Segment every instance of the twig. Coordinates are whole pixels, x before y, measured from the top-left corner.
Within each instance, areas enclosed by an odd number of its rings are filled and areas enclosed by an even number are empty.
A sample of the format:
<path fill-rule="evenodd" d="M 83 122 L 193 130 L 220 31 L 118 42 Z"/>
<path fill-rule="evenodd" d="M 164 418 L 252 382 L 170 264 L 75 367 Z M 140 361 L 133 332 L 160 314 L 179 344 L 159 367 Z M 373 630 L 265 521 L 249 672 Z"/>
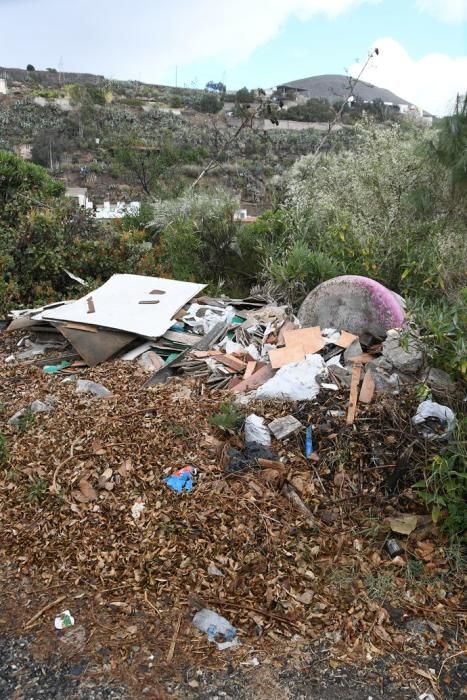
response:
<path fill-rule="evenodd" d="M 259 614 L 295 627 L 298 629 L 301 627 L 297 623 L 284 616 L 265 610 L 261 608 L 257 608 L 243 604 L 228 603 L 230 602 L 215 599 L 210 599 L 209 601 L 210 603 L 225 607 L 229 607 L 254 612 Z"/>
<path fill-rule="evenodd" d="M 68 596 L 62 595 L 53 601 L 42 608 L 25 624 L 24 629 L 26 630 L 33 626 L 36 621 L 46 612 L 62 601 Z"/>
<path fill-rule="evenodd" d="M 445 659 L 444 660 L 440 668 L 437 678 L 439 680 L 443 669 L 447 662 L 456 657 L 460 655 L 464 655 L 467 654 L 467 648 L 466 648 L 449 656 Z"/>
<path fill-rule="evenodd" d="M 167 663 L 171 663 L 173 658 L 178 637 L 180 630 L 182 619 L 183 613 L 181 610 L 179 613 L 170 647 L 166 659 Z"/>

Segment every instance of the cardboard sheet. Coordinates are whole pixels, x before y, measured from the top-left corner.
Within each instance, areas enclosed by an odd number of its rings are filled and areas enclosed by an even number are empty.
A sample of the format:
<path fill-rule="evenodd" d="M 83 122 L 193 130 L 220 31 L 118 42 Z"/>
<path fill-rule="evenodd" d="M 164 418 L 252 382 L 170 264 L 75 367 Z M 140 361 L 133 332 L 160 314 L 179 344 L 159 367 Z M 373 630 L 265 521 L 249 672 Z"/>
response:
<path fill-rule="evenodd" d="M 303 360 L 305 356 L 305 351 L 303 345 L 295 345 L 290 347 L 288 346 L 282 348 L 271 350 L 268 353 L 272 368 L 277 369 L 289 364 Z"/>
<path fill-rule="evenodd" d="M 304 350 L 305 354 L 313 354 L 322 349 L 325 345 L 325 340 L 321 335 L 321 330 L 319 326 L 305 328 L 294 330 L 285 330 L 284 335 L 285 343 L 287 348 L 302 346 Z"/>
<path fill-rule="evenodd" d="M 342 331 L 339 337 L 335 342 L 336 345 L 345 349 L 349 347 L 355 340 L 358 340 L 358 336 L 355 335 L 346 331 Z"/>
<path fill-rule="evenodd" d="M 173 317 L 176 312 L 202 290 L 206 285 L 178 281 L 167 279 L 125 274 L 118 274 L 111 277 L 105 284 L 79 300 L 58 308 L 45 310 L 34 318 L 55 321 L 66 321 L 93 325 L 134 334 L 149 338 L 157 338 L 164 334 L 173 323 Z M 91 297 L 94 310 L 90 314 L 88 301 Z"/>

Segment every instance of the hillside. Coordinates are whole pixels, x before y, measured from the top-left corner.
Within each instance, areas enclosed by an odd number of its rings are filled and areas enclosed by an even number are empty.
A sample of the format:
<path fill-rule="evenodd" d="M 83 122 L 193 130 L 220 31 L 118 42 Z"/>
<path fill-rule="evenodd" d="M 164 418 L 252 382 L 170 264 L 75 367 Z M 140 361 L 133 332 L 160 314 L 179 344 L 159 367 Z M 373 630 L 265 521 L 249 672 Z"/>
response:
<path fill-rule="evenodd" d="M 320 123 L 316 129 L 302 128 L 277 128 L 260 118 L 246 128 L 225 148 L 241 123 L 241 116 L 232 115 L 229 107 L 236 96 L 226 94 L 223 101 L 204 90 L 144 84 L 134 81 L 111 81 L 97 75 L 0 68 L 5 93 L 0 95 L 0 148 L 11 150 L 48 168 L 69 187 L 86 187 L 93 203 L 142 200 L 148 196 L 136 173 L 123 166 L 118 156 L 123 144 L 139 149 L 175 148 L 179 150 L 176 172 L 171 171 L 169 181 L 159 183 L 149 194 L 163 198 L 177 194 L 184 185 L 192 182 L 211 159 L 222 149 L 222 166 L 205 177 L 205 188 L 221 185 L 231 190 L 252 213 L 263 210 L 270 201 L 269 184 L 273 176 L 280 174 L 298 158 L 310 152 L 320 137 Z M 217 113 L 203 111 L 205 104 L 213 105 Z M 347 137 L 336 133 L 335 142 Z"/>
<path fill-rule="evenodd" d="M 238 198 L 241 204 L 255 214 L 268 207 L 274 195 L 273 178 L 313 149 L 337 113 L 332 102 L 346 94 L 348 84 L 346 76 L 318 76 L 280 86 L 270 102 L 274 123 L 264 114 L 250 121 L 239 130 L 242 120 L 259 109 L 257 94 L 245 88 L 233 94 L 212 91 L 106 79 L 102 75 L 0 68 L 0 148 L 14 151 L 23 157 L 46 167 L 69 187 L 86 187 L 92 203 L 141 201 L 149 197 L 165 198 L 175 196 L 201 172 L 206 165 L 221 152 L 222 167 L 211 171 L 202 183 L 204 187 L 223 186 Z M 352 141 L 352 125 L 368 111 L 379 122 L 399 118 L 393 110 L 372 102 L 347 108 L 327 144 L 327 148 L 338 148 Z M 155 151 L 162 149 L 171 164 L 163 177 L 154 177 L 151 184 L 141 181 L 141 170 L 147 170 L 146 156 L 155 165 Z M 362 82 L 354 92 L 363 99 L 407 102 L 388 92 Z M 278 97 L 282 91 L 288 93 L 283 108 Z M 292 102 L 297 92 L 302 97 Z"/>
<path fill-rule="evenodd" d="M 295 90 L 298 94 L 302 94 L 308 98 L 324 99 L 330 102 L 342 101 L 347 99 L 349 92 L 349 76 L 329 74 L 331 75 L 320 75 L 292 81 L 284 83 L 278 86 L 278 90 L 285 89 Z M 377 100 L 398 105 L 412 106 L 414 103 L 399 96 L 391 91 L 361 80 L 355 86 L 353 92 L 356 98 L 366 102 L 372 102 Z"/>

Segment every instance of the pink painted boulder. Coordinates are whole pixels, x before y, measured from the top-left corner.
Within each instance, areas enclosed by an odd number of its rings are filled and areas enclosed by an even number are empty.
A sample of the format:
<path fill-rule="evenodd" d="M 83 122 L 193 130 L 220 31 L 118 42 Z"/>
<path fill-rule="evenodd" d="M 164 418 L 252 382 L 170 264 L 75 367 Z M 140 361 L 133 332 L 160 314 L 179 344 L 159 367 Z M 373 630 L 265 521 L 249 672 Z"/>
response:
<path fill-rule="evenodd" d="M 346 275 L 331 279 L 321 284 L 309 293 L 299 309 L 298 316 L 300 321 L 304 327 L 308 327 L 318 325 L 322 328 L 335 328 L 339 330 L 346 330 L 360 336 L 365 333 L 378 337 L 384 337 L 389 329 L 403 327 L 405 322 L 404 303 L 401 297 L 374 280 L 362 276 Z"/>

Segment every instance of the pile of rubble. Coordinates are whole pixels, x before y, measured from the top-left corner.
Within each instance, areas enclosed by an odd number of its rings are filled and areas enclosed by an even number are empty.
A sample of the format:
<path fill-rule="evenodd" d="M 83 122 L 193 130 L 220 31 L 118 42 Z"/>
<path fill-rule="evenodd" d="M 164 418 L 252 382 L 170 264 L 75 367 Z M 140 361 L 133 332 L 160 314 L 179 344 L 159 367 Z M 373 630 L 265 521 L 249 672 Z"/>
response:
<path fill-rule="evenodd" d="M 311 292 L 295 317 L 287 306 L 279 306 L 265 296 L 252 296 L 244 299 L 214 298 L 200 295 L 205 285 L 133 275 L 115 275 L 102 286 L 76 301 L 58 303 L 35 309 L 13 311 L 7 331 L 27 330 L 29 336 L 18 341 L 22 350 L 6 359 L 10 362 L 31 360 L 43 365 L 46 372 L 75 375 L 112 358 L 135 362 L 151 375 L 143 386 L 164 383 L 175 374 L 201 379 L 211 389 L 226 389 L 246 401 L 254 399 L 311 400 L 321 391 L 328 392 L 344 387 L 350 391 L 347 419 L 351 424 L 355 417 L 358 403 L 370 403 L 379 392 L 399 393 L 402 383 L 412 381 L 423 369 L 423 351 L 416 337 L 402 329 L 405 322 L 402 300 L 380 284 L 366 278 L 347 276 L 328 281 Z M 448 391 L 452 386 L 448 376 L 433 370 L 423 378 L 442 384 Z M 50 349 L 61 351 L 55 358 L 36 359 Z"/>

